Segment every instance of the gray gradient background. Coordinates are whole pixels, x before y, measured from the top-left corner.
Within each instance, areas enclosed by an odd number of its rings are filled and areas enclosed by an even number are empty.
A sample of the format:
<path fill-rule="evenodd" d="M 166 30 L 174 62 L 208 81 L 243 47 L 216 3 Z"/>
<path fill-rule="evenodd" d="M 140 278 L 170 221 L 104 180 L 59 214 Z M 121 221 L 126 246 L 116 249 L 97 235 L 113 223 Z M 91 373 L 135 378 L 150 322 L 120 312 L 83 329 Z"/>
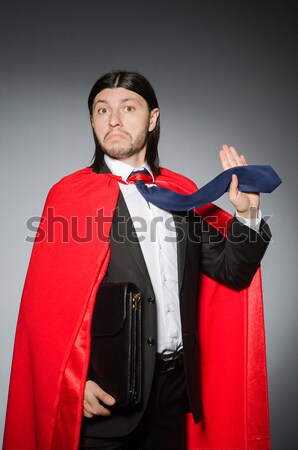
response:
<path fill-rule="evenodd" d="M 123 1 L 103 2 L 98 0 L 81 2 L 61 1 L 21 1 L 1 2 L 0 34 L 1 94 L 0 146 L 1 150 L 1 307 L 1 378 L 0 395 L 1 433 L 3 428 L 14 333 L 21 293 L 32 245 L 25 242 L 26 221 L 29 216 L 40 215 L 47 192 L 52 185 L 63 176 L 89 164 L 93 153 L 93 143 L 85 101 L 93 82 L 103 73 L 115 68 L 136 69 L 147 76 L 155 88 L 160 103 L 162 137 L 159 145 L 162 165 L 183 173 L 202 185 L 220 171 L 218 151 L 223 142 L 233 145 L 254 164 L 271 164 L 285 181 L 275 193 L 263 196 L 262 212 L 273 216 L 270 222 L 273 234 L 273 241 L 264 260 L 263 272 L 272 439 L 274 449 L 297 449 L 297 306 L 294 282 L 297 277 L 296 213 L 297 203 L 297 53 L 294 17 L 291 2 L 249 1 Z M 217 203 L 232 211 L 226 198 Z"/>

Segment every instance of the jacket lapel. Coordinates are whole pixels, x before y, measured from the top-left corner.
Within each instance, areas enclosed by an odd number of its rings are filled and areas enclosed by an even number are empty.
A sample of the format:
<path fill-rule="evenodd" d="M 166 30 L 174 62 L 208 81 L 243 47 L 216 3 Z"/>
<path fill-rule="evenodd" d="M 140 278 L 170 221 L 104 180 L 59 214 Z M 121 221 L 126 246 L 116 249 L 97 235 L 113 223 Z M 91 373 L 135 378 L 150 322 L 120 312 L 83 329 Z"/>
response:
<path fill-rule="evenodd" d="M 185 219 L 183 212 L 179 213 L 180 212 L 172 212 L 175 223 L 177 235 L 177 248 L 178 270 L 178 279 L 179 293 L 181 292 L 183 280 L 184 271 L 186 254 L 187 242 L 187 222 Z"/>
<path fill-rule="evenodd" d="M 120 189 L 118 204 L 118 209 L 119 213 L 125 220 L 125 226 L 126 234 L 125 232 L 126 244 L 128 249 L 135 261 L 141 272 L 153 290 L 150 278 L 144 258 L 139 241 L 137 237 L 135 229 L 132 221 L 126 204 L 123 196 Z"/>

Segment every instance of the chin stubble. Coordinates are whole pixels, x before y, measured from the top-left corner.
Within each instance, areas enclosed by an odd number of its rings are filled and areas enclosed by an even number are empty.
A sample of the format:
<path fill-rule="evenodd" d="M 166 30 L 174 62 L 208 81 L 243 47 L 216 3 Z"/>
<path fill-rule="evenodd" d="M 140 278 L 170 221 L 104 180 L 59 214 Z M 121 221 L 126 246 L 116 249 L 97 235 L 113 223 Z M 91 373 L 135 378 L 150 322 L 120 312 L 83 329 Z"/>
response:
<path fill-rule="evenodd" d="M 102 150 L 109 156 L 116 159 L 125 159 L 134 155 L 137 154 L 142 151 L 146 143 L 147 137 L 147 131 L 144 131 L 138 135 L 134 143 L 131 143 L 130 147 L 122 147 L 120 143 L 120 145 L 116 145 L 110 148 L 108 148 L 102 143 L 100 143 Z"/>

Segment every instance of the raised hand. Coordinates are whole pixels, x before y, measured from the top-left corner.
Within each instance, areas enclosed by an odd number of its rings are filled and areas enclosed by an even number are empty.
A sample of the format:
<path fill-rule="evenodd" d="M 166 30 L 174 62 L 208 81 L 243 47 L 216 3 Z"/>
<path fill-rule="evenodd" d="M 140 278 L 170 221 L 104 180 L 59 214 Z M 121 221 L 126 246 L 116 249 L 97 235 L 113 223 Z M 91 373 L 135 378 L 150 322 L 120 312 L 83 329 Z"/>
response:
<path fill-rule="evenodd" d="M 230 185 L 229 194 L 229 198 L 231 202 L 237 211 L 238 214 L 243 217 L 249 219 L 254 219 L 258 217 L 258 213 L 260 202 L 260 195 L 257 193 L 245 193 L 238 190 L 238 180 L 237 176 L 233 173 L 232 180 Z M 247 165 L 247 161 L 243 155 L 239 155 L 234 147 L 224 144 L 220 152 L 220 159 L 224 171 L 233 167 Z"/>

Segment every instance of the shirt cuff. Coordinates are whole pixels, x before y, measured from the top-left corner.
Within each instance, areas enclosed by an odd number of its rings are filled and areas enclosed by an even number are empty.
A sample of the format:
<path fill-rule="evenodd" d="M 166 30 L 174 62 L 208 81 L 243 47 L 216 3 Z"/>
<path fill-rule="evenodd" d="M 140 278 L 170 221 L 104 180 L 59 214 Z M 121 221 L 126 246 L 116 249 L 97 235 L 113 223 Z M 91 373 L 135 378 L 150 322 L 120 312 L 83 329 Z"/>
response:
<path fill-rule="evenodd" d="M 235 217 L 243 224 L 251 228 L 257 232 L 259 232 L 260 225 L 262 218 L 262 213 L 260 209 L 259 208 L 258 217 L 255 219 L 248 219 L 241 216 L 236 212 L 235 213 Z"/>

